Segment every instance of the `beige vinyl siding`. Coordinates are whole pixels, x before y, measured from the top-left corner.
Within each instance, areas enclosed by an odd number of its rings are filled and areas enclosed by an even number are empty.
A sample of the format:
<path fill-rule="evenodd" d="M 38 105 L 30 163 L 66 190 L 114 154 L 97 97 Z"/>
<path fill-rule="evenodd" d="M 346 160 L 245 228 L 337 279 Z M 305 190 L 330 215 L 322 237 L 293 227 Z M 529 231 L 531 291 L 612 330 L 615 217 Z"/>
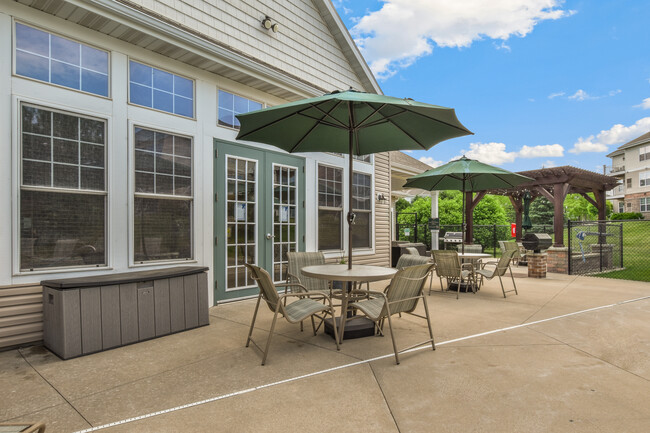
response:
<path fill-rule="evenodd" d="M 23 285 L 19 286 L 0 286 L 0 349 L 41 341 L 43 337 L 42 292 L 42 287 L 39 285 Z"/>
<path fill-rule="evenodd" d="M 234 50 L 305 80 L 324 89 L 340 90 L 352 87 L 363 90 L 362 85 L 314 4 L 310 0 L 248 1 L 228 1 L 211 2 L 203 0 L 121 0 L 122 3 L 134 5 L 146 11 L 152 12 L 212 39 L 217 40 Z M 261 20 L 268 15 L 274 23 L 280 24 L 278 34 L 261 27 Z"/>

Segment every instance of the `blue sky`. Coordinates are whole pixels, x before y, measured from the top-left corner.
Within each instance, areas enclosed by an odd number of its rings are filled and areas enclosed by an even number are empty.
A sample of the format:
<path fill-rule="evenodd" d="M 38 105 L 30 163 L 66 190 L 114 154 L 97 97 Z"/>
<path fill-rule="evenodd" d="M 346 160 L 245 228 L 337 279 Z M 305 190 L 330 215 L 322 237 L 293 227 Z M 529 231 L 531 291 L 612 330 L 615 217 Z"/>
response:
<path fill-rule="evenodd" d="M 530 0 L 334 0 L 334 4 L 378 79 L 384 94 L 455 108 L 459 119 L 476 135 L 442 142 L 426 152 L 412 152 L 411 156 L 436 166 L 462 154 L 514 171 L 569 165 L 600 172 L 603 165 L 612 165 L 606 155 L 620 145 L 650 131 L 650 2 L 646 0 L 592 0 L 588 1 Z"/>

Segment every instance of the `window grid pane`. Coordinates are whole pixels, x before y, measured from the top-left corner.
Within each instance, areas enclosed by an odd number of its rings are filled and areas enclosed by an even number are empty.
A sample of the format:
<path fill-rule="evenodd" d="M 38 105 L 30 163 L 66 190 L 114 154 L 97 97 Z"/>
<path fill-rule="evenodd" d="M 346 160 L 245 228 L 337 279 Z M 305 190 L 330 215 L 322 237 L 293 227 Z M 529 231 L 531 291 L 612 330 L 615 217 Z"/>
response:
<path fill-rule="evenodd" d="M 131 103 L 190 118 L 194 118 L 194 81 L 168 72 L 130 60 L 129 65 L 129 99 Z"/>
<path fill-rule="evenodd" d="M 16 74 L 97 95 L 108 97 L 108 52 L 33 28 L 20 23 L 16 23 Z"/>
<path fill-rule="evenodd" d="M 229 127 L 230 128 L 239 129 L 240 125 L 238 120 L 235 115 L 258 110 L 262 108 L 262 104 L 258 102 L 221 90 L 218 90 L 218 117 L 217 122 L 219 126 Z"/>
<path fill-rule="evenodd" d="M 371 193 L 371 176 L 366 174 L 357 173 L 353 173 L 353 210 L 356 214 L 355 223 L 351 226 L 352 234 L 352 248 L 372 248 L 371 230 L 372 226 L 371 222 L 372 212 L 371 202 L 372 198 Z"/>
<path fill-rule="evenodd" d="M 342 169 L 328 166 L 318 165 L 318 201 L 319 205 L 318 216 L 318 245 L 319 250 L 342 249 L 342 203 L 343 199 L 342 190 Z"/>

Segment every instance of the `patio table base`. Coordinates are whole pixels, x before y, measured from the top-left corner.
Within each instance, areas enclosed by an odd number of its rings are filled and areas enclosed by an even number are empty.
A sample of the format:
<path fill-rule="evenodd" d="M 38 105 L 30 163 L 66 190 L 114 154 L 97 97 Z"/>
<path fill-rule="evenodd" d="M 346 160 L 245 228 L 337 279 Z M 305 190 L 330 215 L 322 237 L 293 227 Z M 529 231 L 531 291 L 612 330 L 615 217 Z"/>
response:
<path fill-rule="evenodd" d="M 375 329 L 374 322 L 363 316 L 356 316 L 346 319 L 343 339 L 352 339 L 366 337 L 375 335 Z M 331 317 L 324 320 L 324 332 L 334 338 L 334 334 Z M 340 317 L 335 317 L 337 329 L 340 333 Z"/>
<path fill-rule="evenodd" d="M 472 289 L 471 284 L 464 282 L 460 284 L 460 292 L 466 293 L 468 292 L 472 292 Z M 448 291 L 452 291 L 454 292 L 458 290 L 457 287 L 459 283 L 453 282 L 449 283 L 448 284 Z M 478 292 L 478 287 L 477 290 Z"/>

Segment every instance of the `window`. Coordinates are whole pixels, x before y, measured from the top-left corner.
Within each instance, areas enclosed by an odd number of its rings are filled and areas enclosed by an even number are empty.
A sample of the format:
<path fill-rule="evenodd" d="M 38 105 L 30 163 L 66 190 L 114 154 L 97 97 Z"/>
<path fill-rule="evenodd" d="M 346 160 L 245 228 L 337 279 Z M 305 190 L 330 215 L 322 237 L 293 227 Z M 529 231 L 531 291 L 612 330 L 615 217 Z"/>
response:
<path fill-rule="evenodd" d="M 640 172 L 639 174 L 640 184 L 639 182 L 640 187 L 646 186 L 650 186 L 650 171 L 646 171 L 644 172 Z"/>
<path fill-rule="evenodd" d="M 369 154 L 365 155 L 353 155 L 353 159 L 357 160 L 362 162 L 371 163 L 371 155 Z"/>
<path fill-rule="evenodd" d="M 650 146 L 639 147 L 639 161 L 650 160 Z"/>
<path fill-rule="evenodd" d="M 353 173 L 353 210 L 356 215 L 354 223 L 351 227 L 352 233 L 352 248 L 372 248 L 372 239 L 371 232 L 372 226 L 371 222 L 372 218 L 372 199 L 371 176 L 367 174 Z"/>
<path fill-rule="evenodd" d="M 238 129 L 240 128 L 240 124 L 235 115 L 245 113 L 258 110 L 262 108 L 262 104 L 237 95 L 232 94 L 222 90 L 218 90 L 218 125 L 231 128 Z"/>
<path fill-rule="evenodd" d="M 640 199 L 640 211 L 643 212 L 650 212 L 650 197 L 645 197 Z"/>
<path fill-rule="evenodd" d="M 631 178 L 627 178 L 626 181 L 626 186 L 627 188 L 631 188 L 632 186 L 632 180 Z"/>
<path fill-rule="evenodd" d="M 101 96 L 108 97 L 108 78 L 109 58 L 107 52 L 18 23 L 15 24 L 15 74 Z"/>
<path fill-rule="evenodd" d="M 105 243 L 106 196 L 105 169 L 106 122 L 103 120 L 79 116 L 29 105 L 21 104 L 21 161 L 22 165 L 20 199 L 20 270 L 91 265 L 97 266 L 106 264 Z"/>
<path fill-rule="evenodd" d="M 618 202 L 618 211 L 619 213 L 623 213 L 625 211 L 624 202 L 620 201 L 622 202 Z"/>
<path fill-rule="evenodd" d="M 191 118 L 194 118 L 194 82 L 189 79 L 158 69 L 133 61 L 129 61 L 129 99 L 131 103 Z"/>
<path fill-rule="evenodd" d="M 166 260 L 183 260 L 192 259 L 192 225 L 193 203 L 192 178 L 192 143 L 191 138 L 135 127 L 134 134 L 135 191 L 134 204 L 134 261 L 138 263 Z"/>
<path fill-rule="evenodd" d="M 342 202 L 343 198 L 342 191 L 342 169 L 322 165 L 318 165 L 318 250 L 338 250 L 342 249 Z"/>

